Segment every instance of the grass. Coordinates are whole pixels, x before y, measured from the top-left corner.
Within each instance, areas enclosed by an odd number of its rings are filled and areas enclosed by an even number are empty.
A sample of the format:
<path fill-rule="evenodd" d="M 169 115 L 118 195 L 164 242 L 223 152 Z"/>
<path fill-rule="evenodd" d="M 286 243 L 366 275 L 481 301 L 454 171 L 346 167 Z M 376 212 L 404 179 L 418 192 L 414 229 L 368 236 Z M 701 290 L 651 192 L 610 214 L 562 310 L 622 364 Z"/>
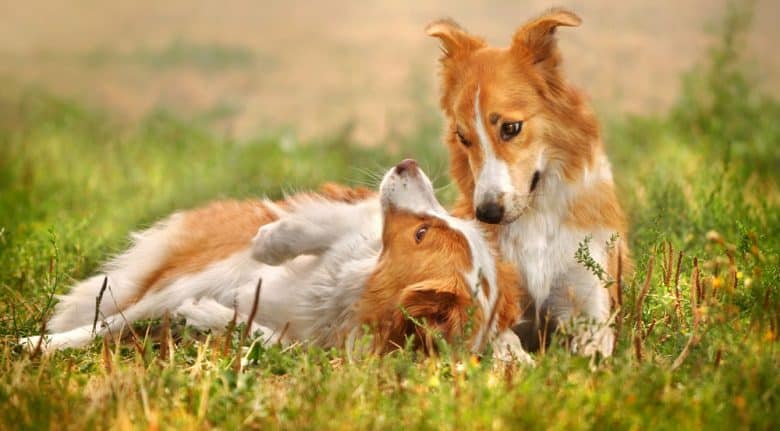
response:
<path fill-rule="evenodd" d="M 104 47 L 97 48 L 84 55 L 84 61 L 93 66 L 103 66 L 113 63 L 123 63 L 127 65 L 139 65 L 161 70 L 179 67 L 188 67 L 207 72 L 214 72 L 226 69 L 251 66 L 258 60 L 258 56 L 251 50 L 245 47 L 220 44 L 216 43 L 197 43 L 189 41 L 176 39 L 161 48 L 153 49 L 146 47 L 139 47 L 129 52 L 120 52 Z M 266 58 L 260 58 L 262 65 L 268 67 L 273 66 Z"/>
<path fill-rule="evenodd" d="M 164 334 L 139 325 L 137 343 L 94 343 L 89 349 L 62 351 L 50 357 L 29 356 L 13 346 L 17 337 L 39 332 L 54 300 L 74 280 L 89 276 L 106 256 L 127 246 L 127 232 L 143 227 L 175 209 L 191 207 L 218 197 L 279 196 L 284 190 L 307 189 L 327 180 L 358 184 L 373 182 L 372 173 L 410 154 L 425 162 L 438 178 L 442 199 L 451 200 L 454 193 L 444 173 L 446 162 L 435 113 L 421 117 L 419 132 L 372 150 L 352 144 L 339 132 L 315 142 L 298 143 L 283 135 L 235 142 L 215 135 L 198 123 L 182 121 L 164 112 L 153 113 L 135 126 L 122 126 L 100 114 L 38 92 L 0 94 L 0 403 L 0 429 L 156 429 L 160 428 L 415 429 L 627 428 L 638 429 L 776 429 L 780 426 L 780 320 L 780 103 L 756 93 L 736 54 L 747 20 L 734 10 L 723 25 L 722 40 L 705 62 L 687 77 L 679 103 L 664 117 L 607 119 L 605 133 L 619 188 L 632 223 L 630 240 L 637 266 L 636 276 L 626 280 L 616 356 L 595 362 L 571 355 L 557 344 L 538 356 L 535 369 L 504 367 L 473 359 L 456 348 L 438 358 L 421 358 L 409 350 L 350 363 L 344 352 L 254 347 L 242 372 L 234 366 L 239 331 L 229 337 L 194 334 L 174 321 L 175 344 Z"/>

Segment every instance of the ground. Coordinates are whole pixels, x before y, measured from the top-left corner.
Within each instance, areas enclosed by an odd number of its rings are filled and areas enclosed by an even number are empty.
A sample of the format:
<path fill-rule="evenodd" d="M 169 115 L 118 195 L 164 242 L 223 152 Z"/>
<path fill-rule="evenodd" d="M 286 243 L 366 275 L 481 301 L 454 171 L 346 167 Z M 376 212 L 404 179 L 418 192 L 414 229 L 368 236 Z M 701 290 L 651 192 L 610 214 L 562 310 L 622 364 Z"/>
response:
<path fill-rule="evenodd" d="M 658 106 L 599 110 L 618 189 L 631 221 L 629 239 L 637 269 L 624 280 L 623 306 L 618 313 L 619 335 L 615 357 L 590 359 L 569 355 L 559 337 L 547 351 L 535 355 L 537 367 L 502 366 L 466 353 L 462 346 L 443 346 L 438 358 L 422 358 L 407 350 L 352 362 L 344 352 L 253 347 L 240 370 L 236 358 L 241 351 L 239 331 L 229 336 L 193 333 L 177 322 L 147 322 L 135 327 L 135 338 L 94 342 L 88 349 L 30 356 L 15 346 L 19 336 L 38 333 L 55 300 L 73 281 L 93 274 L 104 259 L 127 245 L 127 232 L 146 226 L 172 211 L 221 197 L 280 196 L 282 192 L 312 188 L 324 180 L 374 185 L 378 172 L 410 154 L 435 178 L 442 201 L 451 202 L 455 192 L 447 176 L 431 63 L 421 77 L 407 80 L 425 89 L 387 98 L 407 101 L 415 114 L 410 124 L 372 144 L 350 128 L 331 127 L 321 101 L 353 97 L 357 90 L 314 96 L 316 108 L 307 106 L 299 115 L 284 105 L 285 93 L 243 105 L 293 118 L 287 129 L 230 133 L 214 121 L 227 119 L 252 123 L 253 114 L 221 113 L 218 98 L 212 116 L 143 104 L 138 114 L 107 107 L 73 76 L 94 73 L 96 88 L 111 82 L 134 82 L 136 74 L 160 74 L 159 84 L 141 92 L 166 96 L 166 89 L 191 84 L 195 90 L 212 82 L 216 87 L 203 90 L 212 95 L 231 94 L 219 81 L 251 63 L 257 69 L 259 47 L 248 51 L 224 47 L 239 45 L 249 27 L 283 25 L 260 12 L 235 15 L 235 32 L 225 30 L 223 42 L 211 46 L 193 36 L 161 47 L 125 46 L 126 51 L 113 51 L 114 42 L 133 31 L 132 18 L 118 24 L 98 4 L 83 18 L 87 29 L 102 29 L 108 48 L 66 61 L 54 54 L 49 61 L 54 71 L 27 63 L 31 74 L 8 72 L 12 83 L 0 87 L 0 429 L 779 429 L 780 423 L 780 104 L 757 70 L 770 70 L 772 60 L 743 55 L 743 46 L 756 46 L 756 26 L 773 21 L 759 12 L 751 25 L 741 18 L 743 9 L 706 8 L 718 23 L 710 41 L 687 53 L 694 57 L 648 77 L 671 91 Z M 12 10 L 18 32 L 0 27 L 7 34 L 28 34 L 18 29 L 48 13 L 66 23 L 76 19 L 68 6 Z M 41 39 L 0 37 L 4 44 L 71 43 L 61 22 L 36 30 Z M 504 38 L 517 20 L 494 10 L 495 20 L 476 18 L 469 26 Z M 301 18 L 292 21 L 316 34 L 314 11 L 269 5 L 266 9 Z M 373 45 L 388 28 L 367 26 L 362 33 L 344 28 L 342 38 Z M 406 38 L 424 38 L 403 23 L 423 21 L 419 16 L 438 9 L 423 9 L 389 26 Z M 349 72 L 315 74 L 312 85 L 359 78 Z M 383 12 L 364 7 L 333 15 L 334 22 Z M 133 16 L 135 5 L 107 6 L 116 16 Z M 206 8 L 200 20 L 226 19 L 225 12 Z M 583 16 L 601 16 L 599 2 L 588 2 Z M 676 24 L 672 40 L 688 50 L 679 40 L 687 30 Z M 569 57 L 590 44 L 569 41 Z M 692 6 L 679 4 L 680 16 L 697 16 Z M 229 87 L 243 96 L 263 87 Z M 610 103 L 609 91 L 593 98 L 602 106 Z M 623 65 L 603 72 L 618 81 Z M 194 19 L 180 25 L 195 30 L 204 22 Z M 389 53 L 394 59 L 407 58 L 405 49 Z M 621 21 L 622 9 L 602 19 Z M 99 78 L 112 70 L 127 77 Z M 585 75 L 575 78 L 583 87 L 591 87 Z M 311 119 L 322 132 L 305 131 Z M 435 44 L 420 49 L 435 57 Z M 197 68 L 189 82 L 183 69 Z"/>

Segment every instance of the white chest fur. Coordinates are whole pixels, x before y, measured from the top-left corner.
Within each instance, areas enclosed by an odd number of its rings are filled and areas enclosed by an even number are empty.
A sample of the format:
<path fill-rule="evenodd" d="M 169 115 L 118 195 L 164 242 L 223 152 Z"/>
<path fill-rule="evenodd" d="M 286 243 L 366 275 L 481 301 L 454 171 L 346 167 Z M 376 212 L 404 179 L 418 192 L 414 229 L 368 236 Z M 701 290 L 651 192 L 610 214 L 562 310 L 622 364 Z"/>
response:
<path fill-rule="evenodd" d="M 613 232 L 603 229 L 595 229 L 591 231 L 573 229 L 541 215 L 534 215 L 517 221 L 504 228 L 500 238 L 500 245 L 503 256 L 515 264 L 525 280 L 528 291 L 538 307 L 545 303 L 551 295 L 569 296 L 565 302 L 593 317 L 603 314 L 605 307 L 599 306 L 597 312 L 587 305 L 592 300 L 586 297 L 599 293 L 593 289 L 602 289 L 603 284 L 595 274 L 575 258 L 577 251 L 587 238 L 592 238 L 587 245 L 588 253 L 602 268 L 606 268 L 607 258 L 607 244 Z"/>
<path fill-rule="evenodd" d="M 557 217 L 535 212 L 526 216 L 503 228 L 500 237 L 500 246 L 502 255 L 516 265 L 525 279 L 527 287 L 531 296 L 538 305 L 542 304 L 549 296 L 554 280 L 564 273 L 567 267 L 572 263 L 577 244 L 571 232 L 566 232 Z"/>
<path fill-rule="evenodd" d="M 601 322 L 609 316 L 609 298 L 603 283 L 594 273 L 576 259 L 577 248 L 589 237 L 588 253 L 602 268 L 606 268 L 608 257 L 607 244 L 614 231 L 598 226 L 579 228 L 565 223 L 571 202 L 581 193 L 601 180 L 612 181 L 609 163 L 602 156 L 594 171 L 585 171 L 581 182 L 572 186 L 556 176 L 547 176 L 539 190 L 539 198 L 529 210 L 514 222 L 501 228 L 499 236 L 499 244 L 502 255 L 515 264 L 524 277 L 529 294 L 534 300 L 538 311 L 546 301 L 555 317 L 570 317 L 580 312 Z"/>

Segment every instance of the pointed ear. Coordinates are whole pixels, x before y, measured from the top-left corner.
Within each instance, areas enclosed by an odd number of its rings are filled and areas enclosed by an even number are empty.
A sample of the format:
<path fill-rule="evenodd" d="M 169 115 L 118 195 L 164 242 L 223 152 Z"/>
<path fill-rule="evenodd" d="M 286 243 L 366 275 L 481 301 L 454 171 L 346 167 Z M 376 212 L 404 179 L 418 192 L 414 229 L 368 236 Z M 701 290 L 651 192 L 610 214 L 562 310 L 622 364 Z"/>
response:
<path fill-rule="evenodd" d="M 551 9 L 539 17 L 525 24 L 517 30 L 513 40 L 511 49 L 523 55 L 530 57 L 533 64 L 551 68 L 557 66 L 559 59 L 559 54 L 555 36 L 555 32 L 558 26 L 568 26 L 575 27 L 581 25 L 581 19 L 574 13 L 564 9 Z"/>
<path fill-rule="evenodd" d="M 440 330 L 447 339 L 456 331 L 461 330 L 468 315 L 467 310 L 470 303 L 469 293 L 462 280 L 456 277 L 427 280 L 407 286 L 401 293 L 400 304 L 413 317 L 427 322 L 428 327 Z"/>
<path fill-rule="evenodd" d="M 442 19 L 430 23 L 426 28 L 426 33 L 430 36 L 435 37 L 440 39 L 444 59 L 458 57 L 466 55 L 481 47 L 485 44 L 482 39 L 469 34 L 461 27 L 457 23 L 450 19 Z"/>

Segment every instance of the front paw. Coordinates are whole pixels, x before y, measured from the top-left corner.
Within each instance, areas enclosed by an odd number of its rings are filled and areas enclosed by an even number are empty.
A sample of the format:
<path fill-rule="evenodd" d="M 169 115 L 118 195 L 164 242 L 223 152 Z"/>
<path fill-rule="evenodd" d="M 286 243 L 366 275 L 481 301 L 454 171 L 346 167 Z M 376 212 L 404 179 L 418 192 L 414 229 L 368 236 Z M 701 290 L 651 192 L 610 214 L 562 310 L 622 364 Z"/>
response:
<path fill-rule="evenodd" d="M 252 242 L 252 254 L 253 258 L 263 263 L 271 265 L 279 265 L 296 256 L 294 245 L 296 235 L 300 229 L 297 224 L 288 220 L 278 220 L 260 227 Z"/>
<path fill-rule="evenodd" d="M 39 345 L 41 349 L 45 349 L 47 344 L 45 339 L 41 339 L 41 336 L 28 336 L 30 337 L 25 337 L 18 340 L 17 344 L 21 346 L 24 350 L 28 352 L 32 352 L 36 350 Z"/>
<path fill-rule="evenodd" d="M 34 336 L 24 337 L 18 340 L 17 344 L 20 348 L 28 353 L 38 352 L 44 354 L 48 354 L 64 347 L 70 347 L 67 345 L 60 345 L 60 341 L 55 334 L 47 334 L 43 336 Z"/>
<path fill-rule="evenodd" d="M 210 330 L 218 333 L 223 331 L 230 323 L 233 318 L 235 312 L 233 309 L 226 307 L 212 298 L 199 298 L 201 299 L 188 298 L 175 310 L 174 314 L 178 317 L 184 318 L 187 325 L 202 331 Z"/>
<path fill-rule="evenodd" d="M 583 328 L 572 338 L 571 349 L 573 353 L 586 357 L 591 357 L 597 354 L 597 353 L 604 357 L 612 356 L 614 343 L 614 333 L 610 327 L 594 327 L 592 326 Z"/>
<path fill-rule="evenodd" d="M 518 337 L 512 330 L 506 330 L 497 336 L 492 344 L 493 352 L 493 357 L 498 360 L 505 362 L 515 362 L 533 367 L 536 363 L 531 356 L 524 350 Z"/>

